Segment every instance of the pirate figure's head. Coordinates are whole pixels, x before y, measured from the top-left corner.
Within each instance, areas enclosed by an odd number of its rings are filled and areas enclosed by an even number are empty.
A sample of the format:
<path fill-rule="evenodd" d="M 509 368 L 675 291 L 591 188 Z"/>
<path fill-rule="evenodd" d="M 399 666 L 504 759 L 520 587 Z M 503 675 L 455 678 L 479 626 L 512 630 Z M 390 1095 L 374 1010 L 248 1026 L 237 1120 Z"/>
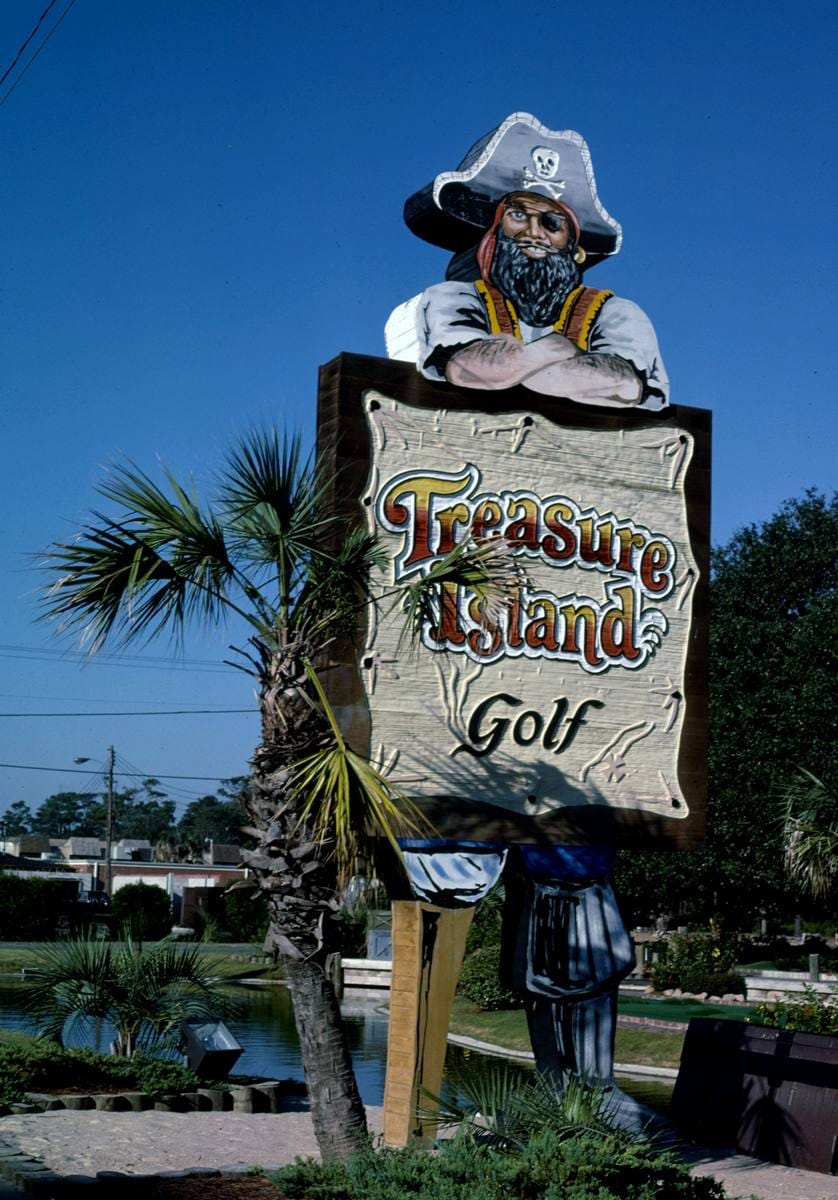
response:
<path fill-rule="evenodd" d="M 599 200 L 587 144 L 577 132 L 550 130 L 528 113 L 513 113 L 491 132 L 478 140 L 455 170 L 438 174 L 430 183 L 406 200 L 404 215 L 409 229 L 423 239 L 456 253 L 448 277 L 466 279 L 471 258 L 471 279 L 478 277 L 474 264 L 475 250 L 486 230 L 496 223 L 498 205 L 507 198 L 524 196 L 550 201 L 568 216 L 577 247 L 584 251 L 587 266 L 619 251 L 622 234 L 620 225 L 607 212 Z"/>

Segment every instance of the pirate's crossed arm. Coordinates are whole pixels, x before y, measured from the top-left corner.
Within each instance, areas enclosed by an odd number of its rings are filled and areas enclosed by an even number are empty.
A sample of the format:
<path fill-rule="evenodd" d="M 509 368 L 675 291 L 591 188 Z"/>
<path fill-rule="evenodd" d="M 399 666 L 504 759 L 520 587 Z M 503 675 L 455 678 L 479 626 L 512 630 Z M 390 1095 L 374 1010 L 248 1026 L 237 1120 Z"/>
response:
<path fill-rule="evenodd" d="M 497 334 L 473 342 L 459 350 L 450 358 L 445 369 L 445 377 L 451 384 L 487 390 L 500 390 L 518 384 L 545 395 L 564 397 L 583 402 L 618 405 L 635 405 L 641 401 L 644 388 L 643 381 L 630 362 L 614 354 L 591 353 L 582 350 L 562 334 L 554 332 L 526 344 L 507 334 Z"/>

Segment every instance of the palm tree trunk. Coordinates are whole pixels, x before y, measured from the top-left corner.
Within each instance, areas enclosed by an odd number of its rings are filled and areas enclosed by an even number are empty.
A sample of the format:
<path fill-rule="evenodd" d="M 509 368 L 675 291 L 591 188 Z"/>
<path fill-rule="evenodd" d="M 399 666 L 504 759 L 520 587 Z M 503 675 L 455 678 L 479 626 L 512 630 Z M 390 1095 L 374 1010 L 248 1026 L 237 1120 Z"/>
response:
<path fill-rule="evenodd" d="M 367 1128 L 365 1111 L 356 1082 L 335 991 L 320 965 L 310 960 L 285 960 L 285 964 L 300 1044 L 302 1062 L 310 1100 L 312 1121 L 323 1161 L 332 1161 L 362 1149 L 367 1145 Z"/>
<path fill-rule="evenodd" d="M 251 786 L 245 802 L 258 850 L 242 853 L 269 899 L 270 928 L 265 942 L 281 955 L 289 984 L 315 1133 L 323 1161 L 331 1161 L 364 1148 L 367 1143 L 366 1113 L 357 1087 L 335 990 L 324 969 L 328 953 L 337 948 L 337 878 L 330 847 L 319 844 L 299 821 L 299 806 L 293 792 L 292 765 L 321 744 L 324 722 L 304 695 L 308 682 L 302 663 L 304 647 L 295 644 L 281 653 L 263 652 L 261 686 L 262 741 L 254 756 Z"/>

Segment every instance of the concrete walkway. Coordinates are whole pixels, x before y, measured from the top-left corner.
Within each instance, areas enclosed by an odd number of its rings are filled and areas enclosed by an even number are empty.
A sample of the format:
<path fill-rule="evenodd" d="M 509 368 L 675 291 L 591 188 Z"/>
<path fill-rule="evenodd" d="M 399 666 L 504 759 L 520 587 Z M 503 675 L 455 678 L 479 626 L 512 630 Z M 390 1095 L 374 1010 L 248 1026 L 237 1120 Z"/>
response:
<path fill-rule="evenodd" d="M 229 1113 L 108 1113 L 93 1111 L 55 1111 L 42 1114 L 9 1116 L 0 1120 L 0 1142 L 40 1162 L 58 1174 L 95 1176 L 100 1171 L 114 1170 L 139 1175 L 192 1168 L 242 1170 L 254 1165 L 273 1167 L 292 1162 L 296 1156 L 317 1156 L 317 1146 L 308 1112 L 290 1112 L 276 1115 Z M 762 1200 L 838 1200 L 838 1178 L 762 1162 L 736 1153 L 694 1148 L 683 1153 L 694 1173 L 719 1178 L 732 1198 L 757 1196 Z M 382 1109 L 370 1108 L 367 1113 L 372 1130 L 380 1131 Z M 18 1198 L 24 1193 L 0 1184 L 0 1200 Z"/>

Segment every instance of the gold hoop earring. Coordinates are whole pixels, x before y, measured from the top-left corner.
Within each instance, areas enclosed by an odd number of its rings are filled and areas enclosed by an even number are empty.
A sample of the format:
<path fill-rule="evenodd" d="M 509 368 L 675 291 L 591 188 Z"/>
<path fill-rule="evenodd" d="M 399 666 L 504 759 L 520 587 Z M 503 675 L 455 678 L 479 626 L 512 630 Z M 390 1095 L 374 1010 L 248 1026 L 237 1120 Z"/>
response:
<path fill-rule="evenodd" d="M 580 246 L 576 248 L 574 255 L 574 260 L 576 264 L 581 266 L 586 261 L 587 255 L 585 249 Z"/>

